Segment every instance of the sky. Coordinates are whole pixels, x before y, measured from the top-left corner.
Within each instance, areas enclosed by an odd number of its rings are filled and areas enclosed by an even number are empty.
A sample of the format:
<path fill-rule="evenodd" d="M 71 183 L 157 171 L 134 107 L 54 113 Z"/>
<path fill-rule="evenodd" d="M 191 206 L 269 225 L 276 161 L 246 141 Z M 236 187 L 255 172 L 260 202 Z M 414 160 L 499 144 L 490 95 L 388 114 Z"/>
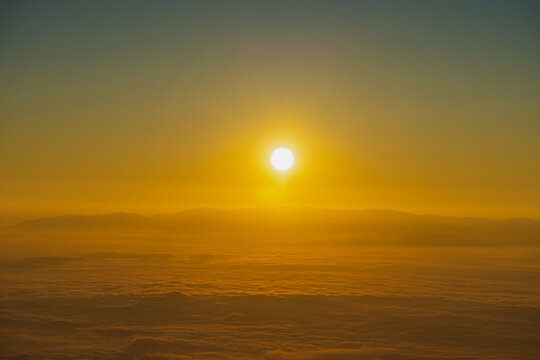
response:
<path fill-rule="evenodd" d="M 535 1 L 165 1 L 3 1 L 0 16 L 0 218 L 72 213 L 87 214 L 128 211 L 150 214 L 203 206 L 230 207 L 305 206 L 337 208 L 386 208 L 429 214 L 493 217 L 540 217 L 540 5 Z M 290 172 L 278 175 L 268 164 L 272 148 L 286 146 L 295 153 L 296 163 Z"/>

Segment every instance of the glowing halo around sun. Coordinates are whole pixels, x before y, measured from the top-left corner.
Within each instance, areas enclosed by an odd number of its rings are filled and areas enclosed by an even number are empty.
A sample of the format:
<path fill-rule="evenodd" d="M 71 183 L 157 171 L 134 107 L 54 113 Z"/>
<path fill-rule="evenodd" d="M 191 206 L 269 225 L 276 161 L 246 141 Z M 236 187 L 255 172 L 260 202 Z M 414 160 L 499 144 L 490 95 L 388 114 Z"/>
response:
<path fill-rule="evenodd" d="M 286 171 L 290 169 L 294 163 L 294 156 L 293 152 L 289 149 L 284 147 L 281 147 L 274 150 L 271 154 L 270 161 L 275 170 L 282 172 Z"/>

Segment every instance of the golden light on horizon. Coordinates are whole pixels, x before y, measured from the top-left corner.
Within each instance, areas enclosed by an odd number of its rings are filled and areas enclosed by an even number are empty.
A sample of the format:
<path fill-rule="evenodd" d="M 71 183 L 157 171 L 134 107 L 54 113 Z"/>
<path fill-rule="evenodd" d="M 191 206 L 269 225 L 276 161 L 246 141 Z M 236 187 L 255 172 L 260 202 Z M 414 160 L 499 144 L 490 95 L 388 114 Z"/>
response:
<path fill-rule="evenodd" d="M 282 172 L 286 171 L 290 169 L 294 163 L 294 156 L 293 152 L 289 149 L 284 147 L 281 147 L 274 150 L 271 154 L 270 161 L 275 170 Z"/>
<path fill-rule="evenodd" d="M 423 359 L 540 360 L 540 129 L 540 53 L 539 0 L 493 1 L 274 1 L 0 1 L 0 296 L 0 359 L 117 359 L 250 360 Z"/>

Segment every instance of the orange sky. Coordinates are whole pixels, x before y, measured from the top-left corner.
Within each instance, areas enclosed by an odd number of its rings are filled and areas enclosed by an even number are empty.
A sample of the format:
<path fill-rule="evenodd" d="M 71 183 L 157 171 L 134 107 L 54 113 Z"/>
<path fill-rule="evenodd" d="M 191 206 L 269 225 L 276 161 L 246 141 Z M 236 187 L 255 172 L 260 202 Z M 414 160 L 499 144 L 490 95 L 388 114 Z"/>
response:
<path fill-rule="evenodd" d="M 525 5 L 497 4 L 487 11 L 472 4 L 452 7 L 442 4 L 417 8 L 414 4 L 386 7 L 374 4 L 334 5 L 315 1 L 309 8 L 279 2 L 254 5 L 136 4 L 128 11 L 117 5 L 76 3 L 56 9 L 35 3 L 14 9 L 0 46 L 1 93 L 0 122 L 1 217 L 7 218 L 64 213 L 97 213 L 120 211 L 147 213 L 174 211 L 197 206 L 241 207 L 246 206 L 312 206 L 342 208 L 389 208 L 420 213 L 505 217 L 524 216 L 540 218 L 540 128 L 538 100 L 540 85 L 538 30 Z M 298 158 L 292 171 L 279 177 L 269 166 L 270 151 L 277 146 L 289 146 Z"/>

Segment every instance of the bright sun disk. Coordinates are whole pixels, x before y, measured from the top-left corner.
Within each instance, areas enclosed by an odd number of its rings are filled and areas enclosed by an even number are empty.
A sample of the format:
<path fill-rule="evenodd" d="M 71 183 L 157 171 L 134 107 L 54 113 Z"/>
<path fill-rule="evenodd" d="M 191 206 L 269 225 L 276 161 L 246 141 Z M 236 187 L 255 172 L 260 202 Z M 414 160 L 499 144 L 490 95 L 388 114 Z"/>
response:
<path fill-rule="evenodd" d="M 289 170 L 292 166 L 294 162 L 294 155 L 290 149 L 282 147 L 273 151 L 271 155 L 270 161 L 272 165 L 276 170 L 281 171 L 285 171 Z"/>

